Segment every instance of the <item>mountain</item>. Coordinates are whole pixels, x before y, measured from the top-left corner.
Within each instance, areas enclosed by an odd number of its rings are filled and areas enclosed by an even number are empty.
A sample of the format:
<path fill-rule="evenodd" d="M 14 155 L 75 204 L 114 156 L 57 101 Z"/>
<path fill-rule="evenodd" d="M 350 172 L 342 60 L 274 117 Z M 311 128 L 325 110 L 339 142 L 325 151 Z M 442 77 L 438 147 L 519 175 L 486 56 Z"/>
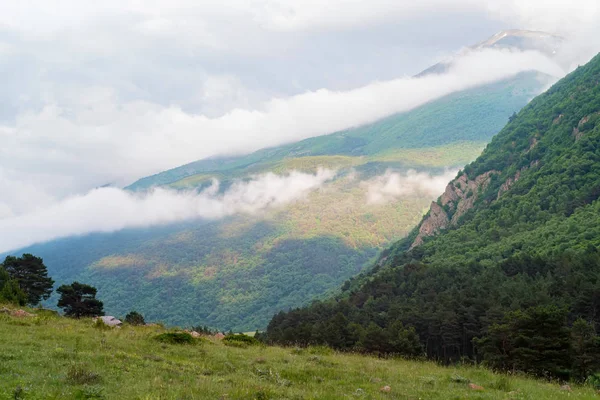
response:
<path fill-rule="evenodd" d="M 472 46 L 466 48 L 454 57 L 436 64 L 417 74 L 416 77 L 420 77 L 433 74 L 440 74 L 448 71 L 452 65 L 455 58 L 473 51 L 485 49 L 501 49 L 527 51 L 531 50 L 535 51 L 539 51 L 551 57 L 555 55 L 564 40 L 561 36 L 539 31 L 521 30 L 514 29 L 501 31 L 484 41 Z"/>
<path fill-rule="evenodd" d="M 500 130 L 512 114 L 520 109 L 546 86 L 548 78 L 531 71 L 491 84 L 452 94 L 405 113 L 397 114 L 371 124 L 282 146 L 261 150 L 246 156 L 213 158 L 196 162 L 136 181 L 128 190 L 143 191 L 158 186 L 179 190 L 202 190 L 218 179 L 224 192 L 233 184 L 267 172 L 285 175 L 291 171 L 313 173 L 322 167 L 337 171 L 336 177 L 301 200 L 257 214 L 241 214 L 217 221 L 197 220 L 179 224 L 62 239 L 20 250 L 42 256 L 57 284 L 78 280 L 95 285 L 109 313 L 121 315 L 133 309 L 144 313 L 148 319 L 179 325 L 203 324 L 223 329 L 250 330 L 266 326 L 272 315 L 281 310 L 300 306 L 337 290 L 343 282 L 372 264 L 380 251 L 407 234 L 417 224 L 430 203 L 459 168 L 475 158 L 493 135 Z"/>
<path fill-rule="evenodd" d="M 596 363 L 585 366 L 581 364 L 583 353 L 592 354 L 600 325 L 600 93 L 600 54 L 529 103 L 496 135 L 477 159 L 465 167 L 447 187 L 412 233 L 384 251 L 373 268 L 345 284 L 342 292 L 332 299 L 275 316 L 266 331 L 270 340 L 279 343 L 326 343 L 337 348 L 404 353 L 403 338 L 416 334 L 429 358 L 447 361 L 467 358 L 483 360 L 496 369 L 517 370 L 564 379 L 585 379 L 600 368 Z"/>

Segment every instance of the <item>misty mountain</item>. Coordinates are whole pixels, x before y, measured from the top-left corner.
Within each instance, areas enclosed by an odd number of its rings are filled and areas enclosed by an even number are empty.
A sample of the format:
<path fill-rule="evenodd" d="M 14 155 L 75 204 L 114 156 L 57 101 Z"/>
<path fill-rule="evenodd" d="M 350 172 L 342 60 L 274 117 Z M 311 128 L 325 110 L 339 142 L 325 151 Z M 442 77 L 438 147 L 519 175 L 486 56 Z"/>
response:
<path fill-rule="evenodd" d="M 600 326 L 599 301 L 600 283 L 600 54 L 587 65 L 579 68 L 523 108 L 492 140 L 481 155 L 456 175 L 411 234 L 384 251 L 372 269 L 345 283 L 342 292 L 324 302 L 278 315 L 270 322 L 268 337 L 276 343 L 325 343 L 341 349 L 363 348 L 369 351 L 403 352 L 400 340 L 410 332 L 418 336 L 423 350 L 431 358 L 448 362 L 468 358 L 485 361 L 494 368 L 525 371 L 545 376 L 587 378 L 573 366 L 578 355 L 569 344 L 570 336 L 560 339 L 560 332 L 576 332 L 578 325 L 595 332 Z M 379 348 L 370 344 L 377 337 Z"/>
<path fill-rule="evenodd" d="M 336 176 L 303 199 L 258 213 L 234 215 L 217 221 L 199 219 L 177 224 L 68 238 L 32 246 L 24 250 L 43 257 L 53 278 L 60 284 L 77 279 L 96 286 L 108 312 L 119 316 L 134 308 L 146 315 L 147 319 L 182 325 L 202 324 L 225 329 L 250 330 L 265 326 L 274 312 L 300 306 L 338 289 L 343 282 L 371 265 L 379 251 L 410 232 L 418 222 L 430 203 L 459 168 L 475 158 L 495 133 L 499 131 L 513 113 L 519 110 L 548 84 L 550 78 L 533 71 L 490 84 L 451 94 L 410 111 L 391 116 L 371 124 L 260 151 L 244 156 L 215 158 L 202 160 L 138 180 L 128 188 L 133 192 L 144 192 L 158 186 L 184 192 L 206 190 L 217 178 L 220 193 L 225 195 L 236 182 L 248 182 L 264 173 L 287 175 L 293 170 L 313 174 L 322 167 L 336 172 Z"/>
<path fill-rule="evenodd" d="M 511 30 L 501 31 L 484 41 L 472 46 L 466 48 L 453 58 L 438 63 L 428 68 L 416 75 L 416 77 L 421 77 L 433 74 L 441 74 L 448 71 L 453 65 L 454 59 L 470 52 L 485 49 L 496 49 L 528 51 L 540 51 L 548 56 L 553 57 L 560 48 L 560 47 L 565 38 L 545 32 L 513 29 L 515 30 Z"/>

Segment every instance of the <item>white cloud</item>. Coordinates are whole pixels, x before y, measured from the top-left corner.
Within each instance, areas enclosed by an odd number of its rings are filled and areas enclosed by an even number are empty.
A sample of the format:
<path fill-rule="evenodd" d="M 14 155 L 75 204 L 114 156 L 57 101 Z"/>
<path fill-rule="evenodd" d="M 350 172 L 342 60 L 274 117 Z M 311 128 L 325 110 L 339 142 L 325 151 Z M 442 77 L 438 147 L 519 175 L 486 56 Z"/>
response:
<path fill-rule="evenodd" d="M 19 114 L 13 126 L 0 127 L 0 156 L 5 167 L 26 172 L 35 184 L 47 181 L 47 172 L 54 172 L 62 184 L 49 189 L 54 196 L 61 196 L 107 183 L 126 184 L 136 178 L 216 154 L 234 154 L 245 153 L 262 148 L 328 133 L 369 122 L 396 112 L 405 111 L 450 93 L 512 76 L 519 72 L 535 69 L 557 77 L 565 73 L 558 65 L 539 53 L 486 50 L 463 56 L 448 74 L 418 78 L 405 78 L 375 83 L 349 91 L 332 91 L 324 89 L 286 98 L 275 98 L 254 109 L 236 109 L 216 118 L 186 112 L 176 106 L 165 107 L 145 101 L 121 102 L 110 88 L 91 88 L 79 92 L 79 103 L 67 101 L 68 105 L 48 104 L 38 112 Z M 72 183 L 64 182 L 67 176 L 72 177 Z"/>
<path fill-rule="evenodd" d="M 178 222 L 195 218 L 216 219 L 239 213 L 256 213 L 303 199 L 309 193 L 317 189 L 335 176 L 335 172 L 330 170 L 320 170 L 315 174 L 307 174 L 294 171 L 284 176 L 271 173 L 255 177 L 247 182 L 237 182 L 223 193 L 219 193 L 219 183 L 215 180 L 210 187 L 199 193 L 193 191 L 180 192 L 158 188 L 143 194 L 132 193 L 116 188 L 103 188 L 95 189 L 84 195 L 73 196 L 51 205 L 23 215 L 9 216 L 0 220 L 0 252 L 16 249 L 35 243 L 75 235 L 97 232 L 111 232 L 126 228 L 141 227 Z M 4 210 L 0 206 L 0 214 Z"/>
<path fill-rule="evenodd" d="M 440 175 L 436 175 L 410 170 L 405 173 L 394 172 L 389 170 L 383 175 L 361 183 L 367 188 L 367 202 L 370 204 L 382 204 L 397 200 L 398 198 L 413 195 L 424 195 L 434 197 L 442 193 L 447 184 L 456 176 L 458 170 L 450 170 Z"/>
<path fill-rule="evenodd" d="M 507 77 L 532 68 L 559 78 L 578 64 L 582 64 L 600 49 L 599 6 L 598 0 L 430 0 L 416 1 L 370 0 L 295 1 L 291 0 L 168 0 L 59 1 L 27 0 L 19 2 L 0 2 L 0 73 L 4 78 L 0 102 L 0 219 L 20 218 L 67 197 L 107 183 L 126 184 L 135 179 L 211 155 L 241 153 L 356 126 L 396 112 L 407 110 L 446 94 Z M 479 29 L 458 46 L 486 39 L 478 35 L 495 21 L 505 27 L 547 30 L 570 36 L 557 61 L 533 52 L 520 53 L 485 51 L 462 57 L 448 74 L 418 79 L 402 78 L 404 67 L 420 56 L 426 64 L 434 55 L 456 51 L 456 42 L 434 42 L 477 25 Z M 408 52 L 414 43 L 419 43 L 417 51 Z"/>

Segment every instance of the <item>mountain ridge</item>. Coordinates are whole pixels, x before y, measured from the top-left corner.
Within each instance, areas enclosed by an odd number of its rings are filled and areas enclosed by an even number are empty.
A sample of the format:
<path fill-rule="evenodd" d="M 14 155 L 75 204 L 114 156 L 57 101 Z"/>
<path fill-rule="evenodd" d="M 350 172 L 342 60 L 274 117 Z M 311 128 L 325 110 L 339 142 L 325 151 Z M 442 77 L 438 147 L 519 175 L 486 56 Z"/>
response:
<path fill-rule="evenodd" d="M 554 346 L 562 339 L 554 334 L 584 329 L 597 330 L 600 326 L 597 297 L 600 289 L 600 59 L 600 54 L 530 102 L 495 136 L 480 156 L 461 171 L 409 235 L 384 251 L 373 268 L 346 283 L 337 296 L 312 305 L 276 315 L 269 324 L 267 335 L 275 343 L 326 344 L 338 348 L 402 353 L 394 338 L 415 332 L 429 358 L 450 362 L 466 358 L 486 362 L 492 367 L 561 377 L 576 376 L 580 371 L 572 370 L 575 355 L 565 342 L 559 357 Z M 522 355 L 530 351 L 545 361 L 536 363 Z M 535 337 L 548 337 L 546 344 L 537 343 Z M 321 338 L 312 329 L 329 332 Z M 545 331 L 547 324 L 552 324 L 551 332 Z M 371 344 L 378 337 L 379 347 Z"/>
<path fill-rule="evenodd" d="M 392 116 L 372 124 L 275 148 L 264 149 L 248 156 L 204 160 L 175 169 L 128 188 L 141 191 L 156 185 L 178 190 L 201 191 L 218 179 L 222 195 L 236 182 L 243 182 L 263 173 L 287 174 L 293 170 L 311 173 L 322 166 L 340 171 L 336 178 L 304 199 L 256 216 L 241 214 L 218 221 L 195 220 L 179 224 L 141 229 L 130 229 L 109 234 L 96 234 L 31 246 L 23 250 L 43 257 L 52 275 L 59 284 L 77 280 L 88 282 L 97 287 L 109 313 L 122 314 L 134 309 L 144 313 L 148 318 L 176 325 L 202 324 L 224 329 L 247 331 L 266 326 L 271 316 L 279 310 L 297 307 L 339 288 L 343 282 L 371 265 L 380 250 L 407 234 L 419 220 L 434 197 L 431 190 L 393 191 L 379 203 L 369 201 L 371 187 L 384 190 L 440 177 L 474 159 L 488 141 L 505 123 L 507 119 L 545 86 L 544 77 L 531 72 L 483 86 L 451 94 L 405 113 Z"/>

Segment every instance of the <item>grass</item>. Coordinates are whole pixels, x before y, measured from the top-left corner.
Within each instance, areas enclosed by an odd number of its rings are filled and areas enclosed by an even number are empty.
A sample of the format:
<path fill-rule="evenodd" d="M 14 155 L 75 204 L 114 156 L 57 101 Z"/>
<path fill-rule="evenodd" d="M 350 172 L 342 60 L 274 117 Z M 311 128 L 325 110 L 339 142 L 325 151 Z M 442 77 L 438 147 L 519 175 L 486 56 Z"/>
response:
<path fill-rule="evenodd" d="M 159 326 L 126 327 L 106 331 L 94 329 L 90 319 L 75 320 L 47 315 L 19 319 L 0 313 L 0 399 L 325 399 L 566 399 L 594 399 L 598 397 L 592 387 L 571 385 L 572 392 L 561 391 L 559 383 L 493 373 L 485 369 L 471 366 L 442 367 L 430 362 L 420 362 L 397 359 L 382 359 L 354 354 L 340 354 L 325 348 L 298 349 L 260 346 L 232 347 L 211 339 L 184 345 L 159 343 L 153 338 L 168 331 Z M 469 383 L 484 386 L 483 392 L 468 388 Z M 383 386 L 390 386 L 390 392 L 381 392 Z"/>

